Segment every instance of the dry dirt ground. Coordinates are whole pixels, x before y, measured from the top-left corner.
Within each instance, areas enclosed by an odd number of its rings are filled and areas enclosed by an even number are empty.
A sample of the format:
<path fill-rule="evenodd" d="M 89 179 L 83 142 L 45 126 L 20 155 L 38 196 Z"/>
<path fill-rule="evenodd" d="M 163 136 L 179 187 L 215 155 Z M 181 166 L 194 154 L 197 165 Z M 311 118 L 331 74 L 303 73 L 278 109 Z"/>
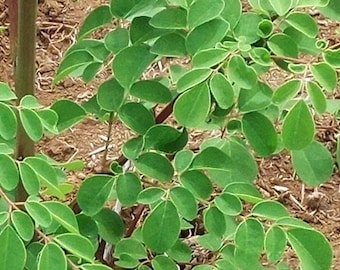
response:
<path fill-rule="evenodd" d="M 103 72 L 94 82 L 87 85 L 78 80 L 67 79 L 58 86 L 52 86 L 52 82 L 56 69 L 68 47 L 74 43 L 79 25 L 90 11 L 106 0 L 42 0 L 39 4 L 37 27 L 37 87 L 36 93 L 41 103 L 48 106 L 58 99 L 69 98 L 79 102 L 83 102 L 93 95 L 97 86 L 111 74 Z M 279 200 L 288 208 L 293 215 L 306 221 L 325 234 L 332 244 L 334 252 L 333 270 L 340 269 L 340 177 L 339 170 L 335 169 L 334 174 L 330 181 L 316 189 L 304 187 L 292 170 L 289 154 L 283 154 L 266 160 L 258 160 L 260 170 L 257 181 L 257 185 L 265 197 Z M 88 119 L 71 130 L 57 137 L 46 138 L 37 146 L 37 150 L 61 161 L 76 159 L 83 159 L 86 163 L 86 170 L 70 176 L 73 182 L 77 184 L 83 179 L 87 173 L 98 170 L 107 131 L 107 124 Z M 339 132 L 339 123 L 329 115 L 317 120 L 318 126 L 318 139 L 326 144 L 333 154 L 337 145 L 335 137 Z M 3 31 L 0 35 L 0 81 L 13 83 L 12 66 L 9 55 L 9 46 L 8 31 Z M 109 158 L 114 160 L 120 156 L 119 150 L 122 143 L 129 138 L 130 133 L 117 123 L 111 139 Z M 333 42 L 340 42 L 336 38 L 336 29 L 340 28 L 340 24 L 331 23 L 319 17 L 323 36 Z M 4 0 L 0 0 L 0 26 L 8 25 L 8 16 Z M 274 86 L 282 82 L 282 71 L 273 71 L 267 79 Z M 191 137 L 194 141 L 208 135 L 196 134 L 197 138 Z M 296 259 L 291 256 L 292 265 L 296 265 Z M 340 89 L 336 95 L 340 99 Z"/>

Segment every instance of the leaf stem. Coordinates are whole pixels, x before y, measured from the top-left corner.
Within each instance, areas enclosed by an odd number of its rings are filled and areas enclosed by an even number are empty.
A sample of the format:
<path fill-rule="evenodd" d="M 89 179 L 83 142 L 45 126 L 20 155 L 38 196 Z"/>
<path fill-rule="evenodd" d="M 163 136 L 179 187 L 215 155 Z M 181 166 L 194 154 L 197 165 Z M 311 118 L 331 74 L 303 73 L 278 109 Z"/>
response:
<path fill-rule="evenodd" d="M 310 61 L 304 60 L 305 59 L 300 59 L 289 57 L 279 56 L 275 55 L 271 55 L 271 58 L 274 60 L 285 60 L 296 63 L 301 64 L 310 64 Z"/>

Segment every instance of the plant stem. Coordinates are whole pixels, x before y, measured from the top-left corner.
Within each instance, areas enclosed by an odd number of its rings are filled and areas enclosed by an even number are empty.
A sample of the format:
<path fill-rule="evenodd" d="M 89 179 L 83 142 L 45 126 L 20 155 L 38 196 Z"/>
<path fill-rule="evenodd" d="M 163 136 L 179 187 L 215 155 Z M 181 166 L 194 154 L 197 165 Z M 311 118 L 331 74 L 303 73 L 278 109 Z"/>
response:
<path fill-rule="evenodd" d="M 17 56 L 14 70 L 15 74 L 15 86 L 16 94 L 18 98 L 17 102 L 19 103 L 22 98 L 26 95 L 34 95 L 35 83 L 35 74 L 36 72 L 35 67 L 36 25 L 37 9 L 38 5 L 37 0 L 19 0 L 18 11 L 18 27 L 17 48 L 16 50 Z M 28 156 L 34 155 L 34 143 L 27 135 L 23 128 L 21 121 L 18 121 L 18 127 L 16 141 L 16 147 L 15 158 L 20 160 Z M 23 201 L 28 197 L 21 183 L 18 185 L 16 199 L 19 201 Z"/>
<path fill-rule="evenodd" d="M 107 158 L 108 154 L 109 146 L 111 138 L 112 132 L 112 130 L 113 122 L 115 118 L 115 114 L 112 112 L 111 111 L 108 123 L 108 129 L 107 136 L 105 144 L 105 148 L 104 153 L 102 159 L 102 169 L 103 173 L 105 173 L 109 171 L 108 166 Z"/>

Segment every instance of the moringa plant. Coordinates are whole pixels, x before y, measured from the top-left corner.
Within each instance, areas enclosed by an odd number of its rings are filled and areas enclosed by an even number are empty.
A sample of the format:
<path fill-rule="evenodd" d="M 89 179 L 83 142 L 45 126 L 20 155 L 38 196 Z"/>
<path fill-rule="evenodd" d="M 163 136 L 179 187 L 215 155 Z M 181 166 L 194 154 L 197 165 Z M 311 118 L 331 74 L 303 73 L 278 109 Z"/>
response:
<path fill-rule="evenodd" d="M 109 66 L 113 75 L 102 83 L 93 97 L 82 105 L 66 100 L 59 100 L 48 108 L 42 107 L 33 95 L 25 95 L 14 105 L 16 96 L 6 84 L 0 84 L 0 197 L 0 269 L 81 269 L 86 270 L 119 269 L 159 270 L 186 269 L 204 270 L 221 269 L 290 269 L 286 259 L 287 250 L 293 250 L 299 259 L 299 268 L 306 270 L 321 270 L 332 269 L 332 249 L 326 237 L 305 222 L 291 216 L 284 205 L 276 201 L 265 199 L 254 184 L 259 169 L 254 157 L 267 158 L 287 151 L 291 155 L 292 165 L 300 181 L 313 188 L 327 181 L 333 174 L 335 161 L 327 148 L 316 140 L 316 118 L 324 114 L 339 117 L 340 102 L 332 97 L 338 86 L 337 70 L 340 66 L 340 46 L 320 39 L 317 21 L 307 11 L 314 8 L 337 17 L 337 7 L 327 0 L 249 1 L 251 9 L 243 10 L 241 0 L 113 0 L 107 5 L 100 6 L 91 12 L 80 29 L 77 42 L 67 51 L 55 77 L 56 84 L 68 76 L 80 77 L 87 83 L 95 79 L 104 67 Z M 58 163 L 43 155 L 28 156 L 21 160 L 13 159 L 17 123 L 21 123 L 28 137 L 36 143 L 45 134 L 60 134 L 87 116 L 109 123 L 107 147 L 117 120 L 135 134 L 122 146 L 120 159 L 110 163 L 104 153 L 102 174 L 88 175 L 77 192 L 76 200 L 69 205 L 62 202 L 70 190 L 65 170 L 81 169 L 81 162 Z M 263 78 L 273 68 L 279 68 L 293 75 L 274 90 Z M 204 139 L 195 150 L 189 147 L 189 136 L 194 131 L 211 131 L 211 137 Z M 155 68 L 159 62 L 167 63 L 166 71 L 158 72 L 154 78 L 145 75 L 151 67 Z M 102 27 L 110 29 L 103 38 L 91 38 L 91 33 Z M 18 200 L 14 196 L 21 182 L 28 199 Z M 336 162 L 340 164 L 340 144 L 338 139 Z M 121 214 L 134 213 L 124 220 Z M 170 116 L 173 120 L 169 125 L 164 122 Z M 115 201 L 115 210 L 108 207 Z M 46 195 L 56 199 L 46 201 Z"/>

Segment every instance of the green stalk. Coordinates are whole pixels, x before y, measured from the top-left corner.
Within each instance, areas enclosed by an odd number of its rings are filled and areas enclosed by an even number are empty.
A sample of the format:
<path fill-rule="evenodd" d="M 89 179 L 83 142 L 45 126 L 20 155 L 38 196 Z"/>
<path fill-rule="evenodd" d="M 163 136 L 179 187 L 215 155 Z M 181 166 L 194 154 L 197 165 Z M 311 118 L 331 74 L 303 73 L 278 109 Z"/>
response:
<path fill-rule="evenodd" d="M 24 95 L 34 95 L 35 91 L 35 79 L 36 71 L 35 66 L 36 26 L 37 10 L 38 4 L 37 0 L 19 0 L 18 11 L 18 32 L 17 39 L 16 60 L 14 72 L 15 72 L 15 88 L 18 99 L 18 104 Z M 16 142 L 16 151 L 15 155 L 16 159 L 21 160 L 28 156 L 31 156 L 35 154 L 34 143 L 27 135 L 22 126 L 21 121 L 18 121 L 18 128 Z M 22 186 L 18 186 L 17 199 L 19 201 L 26 199 L 27 195 Z"/>

